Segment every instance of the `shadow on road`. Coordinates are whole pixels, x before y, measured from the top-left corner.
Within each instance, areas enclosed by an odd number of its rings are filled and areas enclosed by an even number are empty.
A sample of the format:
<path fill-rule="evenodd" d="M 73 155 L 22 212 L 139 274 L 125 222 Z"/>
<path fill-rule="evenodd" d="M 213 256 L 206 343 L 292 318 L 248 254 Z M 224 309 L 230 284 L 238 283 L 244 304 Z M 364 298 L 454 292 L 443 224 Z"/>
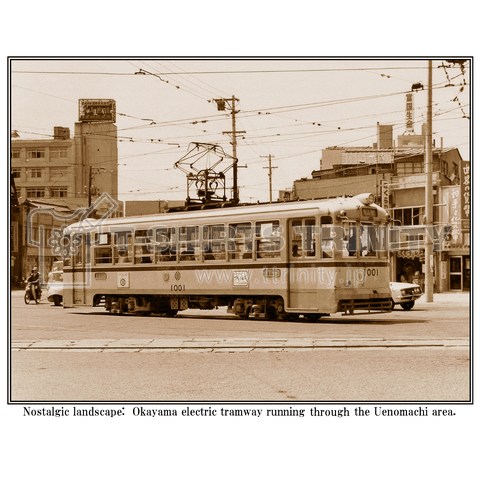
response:
<path fill-rule="evenodd" d="M 423 324 L 430 323 L 430 320 L 422 319 L 413 317 L 408 319 L 392 318 L 378 319 L 380 318 L 354 318 L 358 316 L 365 316 L 365 314 L 356 314 L 348 317 L 338 316 L 323 317 L 313 320 L 304 317 L 289 319 L 276 319 L 256 318 L 243 319 L 233 315 L 210 315 L 188 314 L 178 314 L 174 317 L 170 317 L 162 314 L 140 315 L 126 314 L 113 314 L 105 311 L 95 312 L 76 312 L 72 311 L 71 314 L 76 315 L 88 315 L 106 317 L 124 317 L 144 319 L 149 318 L 161 320 L 161 319 L 192 320 L 224 321 L 256 323 L 265 322 L 270 324 L 274 323 L 311 324 L 323 324 L 327 325 L 342 324 L 352 324 L 359 325 L 363 324 L 374 325 L 417 324 Z M 371 314 L 374 316 L 383 314 Z M 421 308 L 416 311 L 423 311 Z M 414 315 L 415 311 L 410 313 Z"/>

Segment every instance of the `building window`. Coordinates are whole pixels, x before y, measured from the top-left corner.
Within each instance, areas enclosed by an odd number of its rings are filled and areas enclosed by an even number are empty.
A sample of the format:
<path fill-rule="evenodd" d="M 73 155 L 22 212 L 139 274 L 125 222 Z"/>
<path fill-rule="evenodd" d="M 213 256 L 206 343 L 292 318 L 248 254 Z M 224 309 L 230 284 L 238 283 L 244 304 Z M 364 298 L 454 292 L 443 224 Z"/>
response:
<path fill-rule="evenodd" d="M 397 163 L 396 167 L 397 173 L 397 175 L 410 175 L 414 174 L 423 173 L 424 170 L 422 162 L 405 162 L 401 163 Z"/>
<path fill-rule="evenodd" d="M 50 158 L 67 158 L 67 154 L 68 150 L 66 147 L 62 147 L 60 148 L 50 148 Z"/>
<path fill-rule="evenodd" d="M 395 209 L 394 214 L 394 218 L 399 221 L 401 225 L 411 226 L 414 225 L 423 225 L 424 207 L 414 207 L 412 208 Z"/>
<path fill-rule="evenodd" d="M 27 188 L 26 193 L 27 191 L 27 197 L 30 198 L 42 198 L 45 196 L 45 192 L 44 188 Z"/>
<path fill-rule="evenodd" d="M 452 164 L 452 168 L 453 174 L 454 174 L 456 178 L 457 177 L 459 176 L 458 165 L 459 164 L 453 163 Z"/>
<path fill-rule="evenodd" d="M 21 176 L 21 169 L 19 168 L 12 168 L 12 174 L 13 178 L 20 178 Z"/>
<path fill-rule="evenodd" d="M 31 149 L 27 150 L 27 158 L 32 159 L 36 159 L 45 158 L 45 149 L 43 148 L 37 148 L 35 149 Z"/>
<path fill-rule="evenodd" d="M 50 193 L 51 197 L 58 198 L 62 198 L 67 197 L 67 187 L 53 187 L 50 189 Z"/>
<path fill-rule="evenodd" d="M 42 176 L 42 169 L 38 168 L 33 168 L 29 170 L 30 176 L 32 178 L 41 178 Z"/>
<path fill-rule="evenodd" d="M 20 150 L 12 150 L 11 153 L 11 157 L 12 159 L 16 158 L 14 159 L 19 159 L 20 157 Z"/>
<path fill-rule="evenodd" d="M 442 167 L 441 172 L 446 176 L 448 176 L 448 163 L 446 161 L 442 161 Z"/>

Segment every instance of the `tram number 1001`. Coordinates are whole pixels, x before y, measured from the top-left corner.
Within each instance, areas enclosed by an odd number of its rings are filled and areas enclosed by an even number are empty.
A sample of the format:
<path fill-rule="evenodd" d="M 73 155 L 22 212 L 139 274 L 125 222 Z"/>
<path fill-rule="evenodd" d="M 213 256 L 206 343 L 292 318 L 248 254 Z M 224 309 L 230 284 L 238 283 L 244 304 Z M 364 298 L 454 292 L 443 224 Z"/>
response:
<path fill-rule="evenodd" d="M 171 285 L 171 291 L 179 292 L 180 291 L 185 291 L 186 289 L 185 285 L 177 284 L 173 285 Z"/>

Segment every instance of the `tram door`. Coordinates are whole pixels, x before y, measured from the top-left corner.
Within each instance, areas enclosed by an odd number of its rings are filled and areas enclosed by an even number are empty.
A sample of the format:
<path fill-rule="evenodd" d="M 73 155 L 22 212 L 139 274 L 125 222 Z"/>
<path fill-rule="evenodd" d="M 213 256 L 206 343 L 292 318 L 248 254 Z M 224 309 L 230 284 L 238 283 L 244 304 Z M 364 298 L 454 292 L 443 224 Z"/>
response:
<path fill-rule="evenodd" d="M 85 266 L 87 261 L 89 261 L 89 256 L 86 248 L 85 247 L 85 237 L 89 237 L 89 235 L 86 236 L 82 235 L 76 235 L 72 244 L 74 247 L 71 258 L 71 264 L 73 273 L 72 278 L 73 304 L 85 304 Z"/>
<path fill-rule="evenodd" d="M 316 243 L 315 218 L 311 217 L 305 218 L 297 218 L 289 221 L 289 240 L 288 244 L 289 260 L 289 307 L 294 309 L 298 308 L 304 311 L 312 310 L 317 312 L 317 286 L 316 271 L 314 263 L 316 256 Z"/>

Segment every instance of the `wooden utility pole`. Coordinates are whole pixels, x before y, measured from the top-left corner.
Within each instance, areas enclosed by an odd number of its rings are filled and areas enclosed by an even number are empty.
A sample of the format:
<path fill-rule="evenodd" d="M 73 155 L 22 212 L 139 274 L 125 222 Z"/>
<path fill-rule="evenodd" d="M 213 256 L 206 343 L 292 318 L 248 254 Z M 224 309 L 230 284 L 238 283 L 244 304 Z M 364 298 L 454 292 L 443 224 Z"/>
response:
<path fill-rule="evenodd" d="M 267 167 L 262 167 L 269 170 L 268 177 L 269 175 L 269 187 L 270 199 L 270 203 L 272 203 L 272 169 L 279 168 L 277 167 L 272 167 L 271 163 L 272 155 L 269 154 L 268 156 L 269 162 L 269 166 Z M 260 156 L 263 158 L 267 158 L 267 156 Z"/>
<path fill-rule="evenodd" d="M 234 160 L 233 171 L 233 200 L 234 204 L 239 203 L 238 178 L 238 168 L 237 145 L 237 134 L 245 134 L 247 131 L 236 131 L 236 119 L 235 114 L 239 112 L 235 110 L 235 101 L 240 101 L 233 96 L 229 99 L 217 99 L 213 100 L 217 103 L 217 111 L 224 111 L 226 103 L 230 107 L 232 116 L 232 131 L 225 131 L 221 133 L 231 135 L 232 139 L 232 147 Z"/>
<path fill-rule="evenodd" d="M 433 238 L 429 237 L 431 232 L 433 235 L 433 196 L 432 173 L 433 168 L 432 141 L 432 60 L 428 60 L 428 95 L 427 118 L 425 161 L 425 174 L 426 178 L 425 187 L 425 224 L 427 228 L 427 232 L 425 236 L 425 286 L 426 302 L 433 302 L 433 259 L 434 255 L 433 248 Z"/>

